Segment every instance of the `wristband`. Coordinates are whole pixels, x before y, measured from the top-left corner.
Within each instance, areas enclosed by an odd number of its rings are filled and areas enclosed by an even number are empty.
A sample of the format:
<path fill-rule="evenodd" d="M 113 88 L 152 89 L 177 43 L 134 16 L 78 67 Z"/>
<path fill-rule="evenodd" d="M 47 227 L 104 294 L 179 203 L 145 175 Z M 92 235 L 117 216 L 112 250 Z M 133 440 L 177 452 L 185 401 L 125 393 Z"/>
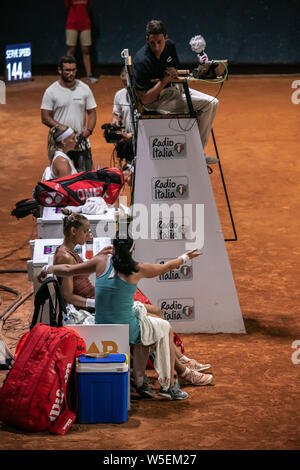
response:
<path fill-rule="evenodd" d="M 42 271 L 43 273 L 48 274 L 48 270 L 50 266 L 48 263 L 47 265 L 43 266 Z"/>
<path fill-rule="evenodd" d="M 184 253 L 184 254 L 178 257 L 179 259 L 180 257 L 183 261 L 183 264 L 187 263 L 187 261 L 188 263 L 190 259 L 187 253 Z"/>
<path fill-rule="evenodd" d="M 86 307 L 89 308 L 95 308 L 95 299 L 87 298 L 86 301 Z"/>

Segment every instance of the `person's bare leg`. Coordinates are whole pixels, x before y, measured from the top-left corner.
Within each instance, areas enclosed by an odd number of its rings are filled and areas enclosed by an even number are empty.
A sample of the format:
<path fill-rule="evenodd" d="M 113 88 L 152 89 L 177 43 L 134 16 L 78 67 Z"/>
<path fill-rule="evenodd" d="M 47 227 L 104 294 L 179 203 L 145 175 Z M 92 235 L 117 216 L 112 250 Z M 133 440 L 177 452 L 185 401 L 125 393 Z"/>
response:
<path fill-rule="evenodd" d="M 87 77 L 91 76 L 91 62 L 90 55 L 89 46 L 81 46 L 82 53 L 84 65 Z"/>
<path fill-rule="evenodd" d="M 150 346 L 145 346 L 142 344 L 138 344 L 133 346 L 133 375 L 135 383 L 137 387 L 141 387 L 142 386 L 148 359 L 150 350 Z"/>
<path fill-rule="evenodd" d="M 174 343 L 174 339 L 173 341 L 173 346 L 175 358 L 175 369 L 178 375 L 182 375 L 184 372 L 186 368 L 186 366 L 182 363 L 180 361 L 180 357 L 182 357 L 182 356 L 181 352 L 179 352 Z"/>
<path fill-rule="evenodd" d="M 148 314 L 151 314 L 158 317 L 163 319 L 163 315 L 162 311 L 158 306 L 154 305 L 146 304 L 142 304 L 144 305 L 146 309 Z"/>
<path fill-rule="evenodd" d="M 183 355 L 178 349 L 175 345 L 174 343 L 175 348 L 175 352 L 177 360 L 178 359 L 180 359 Z"/>
<path fill-rule="evenodd" d="M 76 46 L 68 46 L 67 52 L 66 55 L 69 56 L 73 56 L 73 57 L 75 56 Z"/>
<path fill-rule="evenodd" d="M 173 387 L 174 385 L 174 381 L 175 363 L 176 357 L 175 353 L 173 335 L 173 330 L 174 329 L 170 328 L 169 334 L 169 338 L 170 356 L 170 368 L 171 372 L 170 379 L 170 387 Z"/>

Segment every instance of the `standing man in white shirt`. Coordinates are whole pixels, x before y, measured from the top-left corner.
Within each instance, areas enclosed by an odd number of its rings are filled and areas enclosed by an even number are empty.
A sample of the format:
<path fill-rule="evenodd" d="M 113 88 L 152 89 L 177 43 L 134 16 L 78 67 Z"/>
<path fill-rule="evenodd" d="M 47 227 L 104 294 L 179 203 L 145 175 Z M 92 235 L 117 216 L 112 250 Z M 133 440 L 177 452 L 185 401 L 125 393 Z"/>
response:
<path fill-rule="evenodd" d="M 77 151 L 68 154 L 73 160 L 77 171 L 88 171 L 93 169 L 93 164 L 89 140 L 88 138 L 92 133 L 95 127 L 97 118 L 96 109 L 97 106 L 92 92 L 89 86 L 76 78 L 77 66 L 76 59 L 71 56 L 64 56 L 59 60 L 58 67 L 59 79 L 47 88 L 43 96 L 41 107 L 41 115 L 42 123 L 51 128 L 59 124 L 65 125 L 73 129 L 77 133 L 79 142 Z"/>

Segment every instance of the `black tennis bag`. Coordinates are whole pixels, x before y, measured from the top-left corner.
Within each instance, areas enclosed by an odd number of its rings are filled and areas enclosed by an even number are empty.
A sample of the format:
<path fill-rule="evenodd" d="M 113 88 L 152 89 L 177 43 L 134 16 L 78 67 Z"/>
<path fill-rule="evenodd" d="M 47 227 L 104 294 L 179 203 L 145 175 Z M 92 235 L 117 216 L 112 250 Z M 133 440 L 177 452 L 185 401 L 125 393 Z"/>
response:
<path fill-rule="evenodd" d="M 44 280 L 36 293 L 34 301 L 34 312 L 30 328 L 31 329 L 38 323 L 46 324 L 52 327 L 61 327 L 63 324 L 63 316 L 66 315 L 66 303 L 63 297 L 59 283 L 55 277 L 51 276 Z"/>
<path fill-rule="evenodd" d="M 16 207 L 12 210 L 11 215 L 17 217 L 15 218 L 19 219 L 23 218 L 31 214 L 36 218 L 40 217 L 40 207 L 37 201 L 32 199 L 27 198 L 20 201 L 16 203 Z"/>

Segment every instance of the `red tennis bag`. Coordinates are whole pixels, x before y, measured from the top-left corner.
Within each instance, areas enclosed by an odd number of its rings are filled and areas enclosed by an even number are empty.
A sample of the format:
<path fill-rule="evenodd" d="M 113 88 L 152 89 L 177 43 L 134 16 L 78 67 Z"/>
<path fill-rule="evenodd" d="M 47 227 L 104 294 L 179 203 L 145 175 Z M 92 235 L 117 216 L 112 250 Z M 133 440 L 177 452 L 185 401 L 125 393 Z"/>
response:
<path fill-rule="evenodd" d="M 77 404 L 77 394 L 75 386 L 75 364 L 76 356 L 85 352 L 85 342 L 66 327 L 53 327 L 43 324 L 37 324 L 21 338 L 17 346 L 14 365 L 8 374 L 0 391 L 0 420 L 5 423 L 28 431 L 35 432 L 47 430 L 53 433 L 62 435 L 67 433 L 76 418 Z"/>
<path fill-rule="evenodd" d="M 80 206 L 84 204 L 89 197 L 103 197 L 107 204 L 113 204 L 117 199 L 124 182 L 124 177 L 122 171 L 116 168 L 103 168 L 103 169 L 77 173 L 66 177 L 39 182 L 33 191 L 33 195 L 40 205 L 50 207 Z"/>
<path fill-rule="evenodd" d="M 143 294 L 139 288 L 137 288 L 134 297 L 134 301 L 138 301 L 144 304 L 152 305 L 149 299 Z"/>

